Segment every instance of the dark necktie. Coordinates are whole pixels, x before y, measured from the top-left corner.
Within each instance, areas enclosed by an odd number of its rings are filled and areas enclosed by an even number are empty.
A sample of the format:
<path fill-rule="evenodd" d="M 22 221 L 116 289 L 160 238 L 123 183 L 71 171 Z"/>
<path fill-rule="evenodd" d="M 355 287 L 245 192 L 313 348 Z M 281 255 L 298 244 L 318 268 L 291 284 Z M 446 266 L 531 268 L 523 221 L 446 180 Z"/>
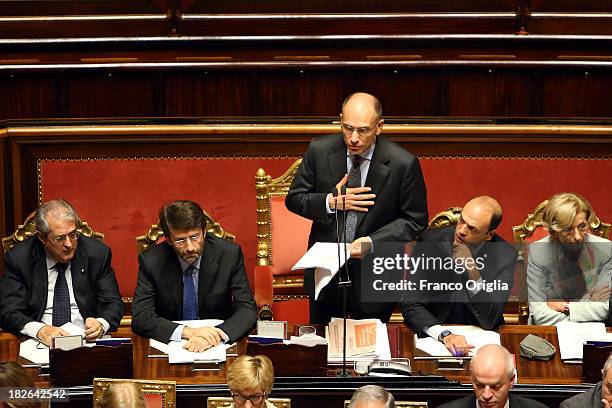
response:
<path fill-rule="evenodd" d="M 184 272 L 183 281 L 183 320 L 198 320 L 198 312 L 197 297 L 193 277 L 193 272 L 196 268 L 191 264 Z"/>
<path fill-rule="evenodd" d="M 68 264 L 58 263 L 53 267 L 58 273 L 55 285 L 53 299 L 53 306 L 52 323 L 54 327 L 59 327 L 66 323 L 71 321 L 70 299 L 68 286 L 65 273 Z"/>
<path fill-rule="evenodd" d="M 361 172 L 360 165 L 363 159 L 360 155 L 353 155 L 352 158 L 352 166 L 349 175 L 347 184 L 348 188 L 352 188 L 361 187 Z M 353 242 L 355 236 L 357 224 L 357 219 L 358 213 L 355 211 L 348 211 L 346 218 L 346 242 L 349 243 Z"/>

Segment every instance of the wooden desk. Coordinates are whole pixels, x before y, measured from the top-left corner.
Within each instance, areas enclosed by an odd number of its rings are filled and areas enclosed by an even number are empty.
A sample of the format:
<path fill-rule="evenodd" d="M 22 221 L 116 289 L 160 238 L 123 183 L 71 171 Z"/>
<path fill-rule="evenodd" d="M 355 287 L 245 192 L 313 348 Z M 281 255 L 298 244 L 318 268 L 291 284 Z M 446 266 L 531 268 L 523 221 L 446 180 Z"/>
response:
<path fill-rule="evenodd" d="M 396 353 L 411 360 L 414 373 L 432 374 L 446 377 L 449 381 L 443 387 L 438 383 L 427 383 L 427 377 L 414 376 L 407 379 L 398 379 L 363 377 L 335 378 L 335 368 L 330 368 L 328 378 L 276 378 L 273 396 L 293 398 L 292 406 L 299 408 L 314 404 L 328 406 L 342 406 L 342 401 L 350 396 L 355 389 L 367 383 L 381 384 L 394 393 L 396 399 L 429 401 L 431 406 L 471 393 L 469 369 L 467 362 L 462 370 L 437 370 L 435 360 L 413 360 L 414 352 L 413 333 L 404 325 L 399 325 L 399 336 Z M 502 343 L 513 353 L 517 355 L 519 385 L 514 387 L 513 392 L 537 398 L 555 408 L 560 401 L 585 389 L 580 383 L 581 365 L 564 364 L 559 357 L 559 352 L 551 362 L 534 362 L 518 356 L 518 345 L 525 335 L 532 333 L 545 338 L 558 347 L 555 327 L 506 325 L 500 328 Z M 132 337 L 134 346 L 134 378 L 150 378 L 178 381 L 177 396 L 179 406 L 204 406 L 206 396 L 225 396 L 229 395 L 225 380 L 227 363 L 220 370 L 206 371 L 193 371 L 191 364 L 169 365 L 167 359 L 146 357 L 149 350 L 148 340 L 132 333 L 129 328 L 122 328 L 113 336 L 120 337 Z M 3 332 L 0 336 L 0 360 L 18 360 L 18 338 Z M 91 407 L 91 386 L 70 388 L 71 402 L 62 404 L 62 408 L 77 407 Z M 28 368 L 39 386 L 49 386 L 48 377 L 41 376 L 39 368 Z M 246 349 L 246 341 L 240 341 L 238 353 L 243 354 Z M 229 356 L 228 363 L 234 359 Z"/>

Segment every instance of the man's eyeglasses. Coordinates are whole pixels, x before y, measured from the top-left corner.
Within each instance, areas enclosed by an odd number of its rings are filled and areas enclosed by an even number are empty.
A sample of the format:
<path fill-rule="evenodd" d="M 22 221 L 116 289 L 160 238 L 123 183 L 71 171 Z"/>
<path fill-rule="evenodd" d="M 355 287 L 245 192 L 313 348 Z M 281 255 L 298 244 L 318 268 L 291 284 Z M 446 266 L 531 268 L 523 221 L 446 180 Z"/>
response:
<path fill-rule="evenodd" d="M 62 244 L 67 239 L 68 239 L 72 242 L 73 242 L 79 237 L 80 233 L 76 230 L 72 231 L 72 232 L 54 237 L 49 239 L 54 243 L 57 244 Z"/>
<path fill-rule="evenodd" d="M 189 241 L 193 244 L 198 243 L 200 242 L 202 238 L 202 234 L 197 234 L 189 237 L 178 239 L 173 241 L 174 246 L 179 247 L 183 247 L 187 245 L 187 241 Z"/>
<path fill-rule="evenodd" d="M 232 393 L 231 395 L 235 403 L 242 404 L 246 403 L 247 400 L 251 401 L 251 403 L 255 405 L 261 403 L 265 396 L 265 392 L 264 394 L 260 394 L 249 396 L 245 396 L 240 394 L 236 394 Z"/>
<path fill-rule="evenodd" d="M 374 129 L 370 127 L 360 127 L 356 128 L 347 124 L 343 123 L 342 124 L 342 128 L 343 132 L 347 135 L 351 135 L 355 130 L 360 135 L 369 134 Z"/>
<path fill-rule="evenodd" d="M 575 232 L 573 231 L 577 230 L 581 233 L 585 233 L 588 230 L 589 226 L 587 223 L 582 223 L 576 227 L 569 227 L 564 229 L 560 231 L 561 234 L 565 236 L 570 236 Z"/>

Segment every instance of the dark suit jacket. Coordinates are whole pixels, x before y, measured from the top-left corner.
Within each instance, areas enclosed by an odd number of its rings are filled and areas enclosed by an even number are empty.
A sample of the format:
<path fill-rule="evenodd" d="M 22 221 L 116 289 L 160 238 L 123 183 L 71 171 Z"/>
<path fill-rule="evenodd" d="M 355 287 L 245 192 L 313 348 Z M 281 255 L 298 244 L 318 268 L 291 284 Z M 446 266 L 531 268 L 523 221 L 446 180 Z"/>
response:
<path fill-rule="evenodd" d="M 480 327 L 490 330 L 503 323 L 503 311 L 514 282 L 514 276 L 517 253 L 515 249 L 496 234 L 490 241 L 486 242 L 476 256 L 483 259 L 484 267 L 481 271 L 481 278 L 489 283 L 498 280 L 508 284 L 508 290 L 496 290 L 489 292 L 482 290 L 474 296 L 468 297 L 466 292 L 458 294 L 450 292 L 442 293 L 437 292 L 435 297 L 422 293 L 417 294 L 407 291 L 401 304 L 402 312 L 406 324 L 420 336 L 426 336 L 425 329 L 437 324 L 447 324 L 460 323 L 448 320 L 452 309 L 448 306 L 452 295 L 454 302 L 460 294 L 465 301 L 466 308 Z M 423 255 L 433 257 L 452 257 L 452 245 L 455 229 L 455 225 L 443 228 L 429 230 L 423 233 L 419 244 L 415 249 L 417 256 Z M 458 279 L 465 279 L 465 274 L 461 276 L 451 271 L 417 271 L 410 279 L 440 282 L 452 282 Z"/>
<path fill-rule="evenodd" d="M 4 276 L 0 281 L 0 326 L 17 335 L 27 323 L 41 320 L 47 302 L 48 276 L 44 247 L 37 237 L 31 237 L 16 246 L 5 254 L 4 263 Z M 104 318 L 110 325 L 110 330 L 116 330 L 122 317 L 124 308 L 115 275 L 111 266 L 112 253 L 109 247 L 95 239 L 82 236 L 78 238 L 77 250 L 71 264 L 71 276 L 75 299 L 82 317 Z"/>
<path fill-rule="evenodd" d="M 375 246 L 377 242 L 405 242 L 413 240 L 426 228 L 428 218 L 426 189 L 419 162 L 416 157 L 395 143 L 378 135 L 376 145 L 364 185 L 372 188 L 371 193 L 376 194 L 375 205 L 369 208 L 368 212 L 359 214 L 355 238 L 370 236 Z M 326 212 L 326 197 L 347 172 L 347 149 L 341 133 L 314 138 L 307 150 L 294 178 L 286 199 L 286 205 L 289 210 L 313 221 L 309 239 L 309 248 L 316 242 L 336 242 L 335 216 Z M 305 273 L 305 290 L 314 299 L 314 273 Z"/>
<path fill-rule="evenodd" d="M 514 395 L 510 392 L 509 397 L 510 402 L 509 407 L 512 408 L 548 408 L 544 404 L 534 400 Z M 471 395 L 466 397 L 443 404 L 438 406 L 438 408 L 476 408 L 476 399 L 475 395 Z"/>
<path fill-rule="evenodd" d="M 218 327 L 226 333 L 232 342 L 243 336 L 254 326 L 256 319 L 256 307 L 245 271 L 242 251 L 238 245 L 207 234 L 200 266 L 198 282 L 199 319 L 223 319 L 224 323 Z M 178 256 L 168 243 L 164 242 L 150 248 L 139 256 L 139 269 L 137 285 L 132 306 L 132 329 L 139 335 L 167 342 L 178 325 L 172 321 L 183 320 L 183 277 Z"/>
<path fill-rule="evenodd" d="M 560 404 L 559 408 L 599 408 L 603 407 L 602 401 L 602 381 L 600 381 L 591 389 L 567 399 Z"/>

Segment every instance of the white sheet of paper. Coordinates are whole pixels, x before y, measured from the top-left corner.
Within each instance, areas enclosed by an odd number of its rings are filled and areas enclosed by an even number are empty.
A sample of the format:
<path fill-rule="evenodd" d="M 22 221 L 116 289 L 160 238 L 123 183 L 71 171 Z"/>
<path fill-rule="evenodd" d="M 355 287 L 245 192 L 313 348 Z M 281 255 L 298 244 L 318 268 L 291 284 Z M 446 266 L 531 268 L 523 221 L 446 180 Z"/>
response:
<path fill-rule="evenodd" d="M 164 353 L 169 355 L 169 363 L 182 363 L 193 362 L 196 360 L 213 360 L 225 361 L 226 357 L 226 351 L 231 345 L 222 344 L 212 348 L 202 353 L 197 353 L 189 352 L 181 347 L 186 343 L 186 339 L 179 342 L 171 341 L 167 344 L 154 339 L 150 339 L 150 347 L 154 348 Z M 200 320 L 193 320 L 175 321 L 175 323 L 181 324 L 193 328 L 217 326 L 223 323 L 223 320 L 215 319 L 204 319 Z M 218 358 L 223 353 L 222 360 Z"/>
<path fill-rule="evenodd" d="M 180 342 L 170 342 L 169 345 L 168 362 L 171 364 L 188 363 L 192 363 L 195 361 L 203 361 L 222 362 L 226 361 L 226 350 L 232 345 L 220 344 L 219 346 L 213 347 L 203 352 L 190 352 L 182 347 L 187 343 L 187 339 Z"/>
<path fill-rule="evenodd" d="M 292 270 L 302 269 L 315 268 L 315 300 L 318 299 L 320 292 L 332 279 L 338 272 L 341 267 L 345 264 L 345 253 L 348 249 L 349 244 L 340 245 L 340 265 L 338 257 L 338 247 L 337 243 L 323 242 L 316 242 L 292 268 Z"/>
<path fill-rule="evenodd" d="M 473 356 L 476 351 L 481 347 L 487 344 L 494 344 L 501 345 L 500 335 L 493 331 L 488 331 L 476 326 L 466 325 L 468 326 L 442 326 L 444 330 L 449 330 L 454 334 L 463 335 L 466 339 L 468 344 L 471 344 L 475 347 L 469 351 L 469 356 Z M 444 344 L 428 336 L 423 338 L 418 338 L 415 334 L 415 346 L 416 348 L 425 352 L 433 357 L 452 357 L 452 355 L 444 345 Z"/>
<path fill-rule="evenodd" d="M 560 358 L 563 360 L 582 360 L 583 356 L 583 344 L 588 340 L 610 340 L 610 336 L 606 334 L 606 328 L 604 323 L 596 322 L 561 322 L 556 324 L 559 346 Z"/>
<path fill-rule="evenodd" d="M 36 339 L 31 338 L 21 343 L 20 344 L 19 356 L 31 361 L 34 363 L 43 365 L 44 364 L 49 364 L 49 351 L 48 347 L 44 346 Z M 39 343 L 42 345 L 38 348 L 37 347 Z"/>
<path fill-rule="evenodd" d="M 84 337 L 85 337 L 84 329 L 78 326 L 71 322 L 68 322 L 64 324 L 60 327 L 63 329 L 71 335 L 80 335 Z"/>

